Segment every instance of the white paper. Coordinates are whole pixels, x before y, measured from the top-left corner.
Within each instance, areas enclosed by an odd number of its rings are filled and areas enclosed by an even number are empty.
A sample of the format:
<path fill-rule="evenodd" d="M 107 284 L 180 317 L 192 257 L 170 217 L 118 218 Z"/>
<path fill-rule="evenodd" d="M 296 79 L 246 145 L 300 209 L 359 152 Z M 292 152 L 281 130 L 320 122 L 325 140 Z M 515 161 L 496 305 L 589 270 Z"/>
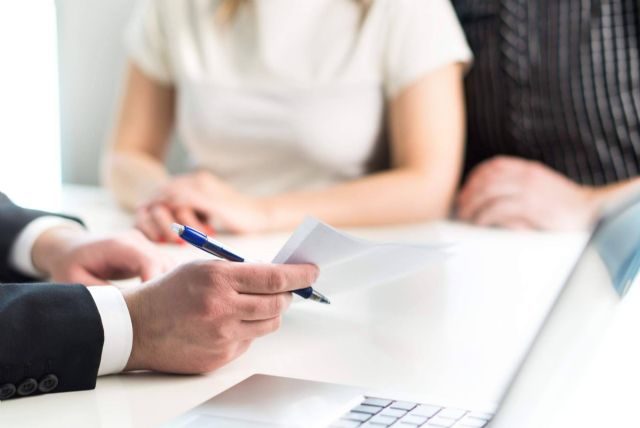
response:
<path fill-rule="evenodd" d="M 380 284 L 412 274 L 424 268 L 431 262 L 445 257 L 450 254 L 451 246 L 445 244 L 435 245 L 419 245 L 376 243 L 351 236 L 313 218 L 307 218 L 296 230 L 273 260 L 274 263 L 285 264 L 294 264 L 309 263 L 317 265 L 320 269 L 320 275 L 313 287 L 330 299 L 338 293 L 362 287 Z"/>

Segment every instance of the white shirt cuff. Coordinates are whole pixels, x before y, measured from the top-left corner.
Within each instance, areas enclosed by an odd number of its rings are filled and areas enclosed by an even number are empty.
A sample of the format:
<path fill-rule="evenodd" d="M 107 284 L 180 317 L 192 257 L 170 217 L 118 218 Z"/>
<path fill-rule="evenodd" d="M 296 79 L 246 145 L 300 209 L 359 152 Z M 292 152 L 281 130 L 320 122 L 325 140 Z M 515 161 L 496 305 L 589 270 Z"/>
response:
<path fill-rule="evenodd" d="M 95 286 L 88 288 L 97 306 L 102 322 L 104 333 L 104 341 L 98 375 L 101 376 L 123 372 L 132 352 L 133 333 L 131 319 L 126 303 L 122 294 L 117 287 L 109 286 Z"/>
<path fill-rule="evenodd" d="M 40 235 L 50 228 L 66 225 L 77 227 L 83 227 L 76 222 L 61 217 L 51 216 L 44 216 L 31 221 L 20 233 L 13 244 L 9 254 L 9 263 L 11 267 L 20 273 L 35 278 L 43 278 L 44 274 L 36 269 L 32 260 L 32 252 L 33 246 Z"/>

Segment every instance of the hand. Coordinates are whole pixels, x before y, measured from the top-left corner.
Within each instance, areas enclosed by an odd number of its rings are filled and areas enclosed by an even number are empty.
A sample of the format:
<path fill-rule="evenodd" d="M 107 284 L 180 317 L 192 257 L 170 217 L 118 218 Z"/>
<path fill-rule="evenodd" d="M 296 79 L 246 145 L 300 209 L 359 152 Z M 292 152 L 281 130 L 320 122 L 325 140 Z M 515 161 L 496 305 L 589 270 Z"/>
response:
<path fill-rule="evenodd" d="M 159 242 L 180 242 L 179 238 L 171 231 L 171 224 L 175 222 L 187 225 L 211 233 L 214 225 L 222 230 L 233 233 L 247 233 L 265 231 L 268 227 L 268 209 L 258 200 L 246 197 L 208 172 L 198 172 L 175 178 L 161 189 L 157 196 L 141 206 L 136 211 L 136 225 L 149 239 Z"/>
<path fill-rule="evenodd" d="M 105 284 L 110 280 L 115 280 L 139 277 L 146 281 L 167 271 L 174 264 L 162 254 L 137 230 L 107 238 L 96 238 L 81 228 L 60 226 L 48 230 L 39 236 L 32 249 L 32 257 L 35 267 L 56 282 L 80 283 L 88 286 L 93 285 Z"/>
<path fill-rule="evenodd" d="M 307 287 L 317 279 L 318 269 L 311 265 L 286 265 L 252 264 L 212 261 L 184 265 L 167 274 L 140 287 L 125 289 L 123 293 L 131 315 L 133 330 L 133 344 L 132 353 L 125 370 L 151 370 L 163 372 L 193 374 L 212 371 L 234 359 L 245 351 L 253 339 L 278 330 L 283 312 L 291 302 L 290 291 Z"/>
<path fill-rule="evenodd" d="M 598 205 L 595 199 L 595 189 L 578 185 L 543 164 L 512 157 L 496 157 L 477 166 L 470 174 L 457 200 L 457 215 L 459 219 L 484 226 L 497 226 L 515 229 L 554 229 L 558 230 L 581 229 L 589 226 L 597 213 Z"/>

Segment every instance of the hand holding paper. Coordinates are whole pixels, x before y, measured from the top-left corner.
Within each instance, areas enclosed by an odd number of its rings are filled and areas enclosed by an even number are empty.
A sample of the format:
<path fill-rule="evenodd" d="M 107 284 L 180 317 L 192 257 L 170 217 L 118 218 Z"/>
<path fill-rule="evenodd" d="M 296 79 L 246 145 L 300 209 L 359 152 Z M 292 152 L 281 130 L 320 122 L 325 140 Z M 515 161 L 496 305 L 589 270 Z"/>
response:
<path fill-rule="evenodd" d="M 424 268 L 428 262 L 447 256 L 448 245 L 434 245 L 430 246 L 399 244 L 373 243 L 341 232 L 313 218 L 308 218 L 296 230 L 274 259 L 273 263 L 311 263 L 320 267 L 320 276 L 313 287 L 325 294 L 330 298 L 337 293 L 352 290 L 359 287 L 375 285 L 412 274 Z"/>

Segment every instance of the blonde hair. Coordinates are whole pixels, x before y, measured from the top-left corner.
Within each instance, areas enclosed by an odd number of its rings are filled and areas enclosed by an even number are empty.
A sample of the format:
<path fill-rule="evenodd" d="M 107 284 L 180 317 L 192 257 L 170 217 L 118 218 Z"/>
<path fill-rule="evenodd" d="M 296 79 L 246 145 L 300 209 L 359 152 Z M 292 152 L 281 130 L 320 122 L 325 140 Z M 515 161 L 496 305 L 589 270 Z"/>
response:
<path fill-rule="evenodd" d="M 216 11 L 216 20 L 220 23 L 225 24 L 230 22 L 236 14 L 239 9 L 248 0 L 223 0 L 220 4 Z M 364 17 L 370 5 L 373 0 L 353 0 L 361 6 L 362 10 L 362 17 Z"/>

